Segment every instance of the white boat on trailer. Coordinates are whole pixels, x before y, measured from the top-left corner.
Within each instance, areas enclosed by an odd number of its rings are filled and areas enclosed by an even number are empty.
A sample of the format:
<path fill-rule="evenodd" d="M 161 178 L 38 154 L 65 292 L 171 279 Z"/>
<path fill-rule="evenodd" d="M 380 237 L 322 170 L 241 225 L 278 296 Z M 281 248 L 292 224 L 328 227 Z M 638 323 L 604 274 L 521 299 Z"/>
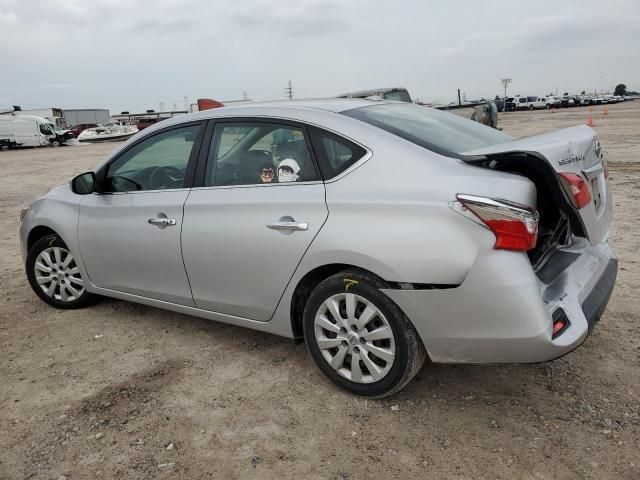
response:
<path fill-rule="evenodd" d="M 128 139 L 139 131 L 136 126 L 119 124 L 120 123 L 109 123 L 103 126 L 100 126 L 83 130 L 77 138 L 81 142 L 95 143 L 100 142 L 120 141 Z"/>

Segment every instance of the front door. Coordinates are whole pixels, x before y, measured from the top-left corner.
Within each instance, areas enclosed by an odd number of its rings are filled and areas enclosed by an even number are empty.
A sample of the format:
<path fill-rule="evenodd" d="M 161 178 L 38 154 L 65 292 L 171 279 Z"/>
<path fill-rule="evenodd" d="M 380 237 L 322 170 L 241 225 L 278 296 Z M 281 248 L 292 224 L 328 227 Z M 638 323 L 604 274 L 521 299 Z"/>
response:
<path fill-rule="evenodd" d="M 324 187 L 310 154 L 304 128 L 285 124 L 260 121 L 216 123 L 202 187 L 193 189 L 185 205 L 182 239 L 183 254 L 196 305 L 206 310 L 263 321 L 269 320 L 297 266 L 327 217 Z"/>
<path fill-rule="evenodd" d="M 180 236 L 183 220 L 183 207 L 189 192 L 185 182 L 188 165 L 197 155 L 194 147 L 200 123 L 167 130 L 146 137 L 110 162 L 102 183 L 103 193 L 88 195 L 81 201 L 78 232 L 81 255 L 90 281 L 98 287 L 189 306 L 194 305 L 182 258 Z"/>

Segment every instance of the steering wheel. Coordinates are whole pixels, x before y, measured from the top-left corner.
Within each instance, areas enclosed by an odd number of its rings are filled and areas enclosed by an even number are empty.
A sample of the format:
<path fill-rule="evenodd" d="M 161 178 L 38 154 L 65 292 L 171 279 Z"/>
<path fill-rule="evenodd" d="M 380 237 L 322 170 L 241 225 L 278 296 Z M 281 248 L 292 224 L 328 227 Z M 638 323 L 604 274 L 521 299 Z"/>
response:
<path fill-rule="evenodd" d="M 184 172 L 177 167 L 169 166 L 159 166 L 152 170 L 149 176 L 149 183 L 153 189 L 179 188 L 182 187 L 184 176 Z"/>

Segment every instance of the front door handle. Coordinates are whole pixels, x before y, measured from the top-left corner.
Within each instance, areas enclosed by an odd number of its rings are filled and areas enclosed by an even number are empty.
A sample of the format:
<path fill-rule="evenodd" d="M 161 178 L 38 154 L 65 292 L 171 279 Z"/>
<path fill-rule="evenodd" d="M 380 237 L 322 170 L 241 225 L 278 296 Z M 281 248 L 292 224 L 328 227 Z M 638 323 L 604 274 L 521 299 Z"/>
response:
<path fill-rule="evenodd" d="M 286 221 L 277 222 L 267 225 L 267 228 L 277 230 L 300 231 L 304 231 L 308 230 L 308 223 L 304 222 Z"/>
<path fill-rule="evenodd" d="M 152 218 L 148 220 L 148 223 L 154 225 L 161 227 L 171 226 L 175 226 L 177 222 L 174 218 L 159 217 L 157 218 Z"/>

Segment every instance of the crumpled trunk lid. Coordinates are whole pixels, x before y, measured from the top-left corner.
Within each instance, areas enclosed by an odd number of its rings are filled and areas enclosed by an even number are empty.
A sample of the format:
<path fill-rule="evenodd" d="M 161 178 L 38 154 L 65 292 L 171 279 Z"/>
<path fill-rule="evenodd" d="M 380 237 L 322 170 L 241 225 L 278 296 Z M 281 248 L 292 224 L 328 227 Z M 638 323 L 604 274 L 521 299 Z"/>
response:
<path fill-rule="evenodd" d="M 591 198 L 590 202 L 580 209 L 575 211 L 591 244 L 595 245 L 606 239 L 613 216 L 611 192 L 608 181 L 605 177 L 605 165 L 601 147 L 595 130 L 585 125 L 567 128 L 539 135 L 519 139 L 463 153 L 463 159 L 469 163 L 478 163 L 496 156 L 525 153 L 543 159 L 557 174 L 568 172 L 580 175 L 587 185 Z"/>

